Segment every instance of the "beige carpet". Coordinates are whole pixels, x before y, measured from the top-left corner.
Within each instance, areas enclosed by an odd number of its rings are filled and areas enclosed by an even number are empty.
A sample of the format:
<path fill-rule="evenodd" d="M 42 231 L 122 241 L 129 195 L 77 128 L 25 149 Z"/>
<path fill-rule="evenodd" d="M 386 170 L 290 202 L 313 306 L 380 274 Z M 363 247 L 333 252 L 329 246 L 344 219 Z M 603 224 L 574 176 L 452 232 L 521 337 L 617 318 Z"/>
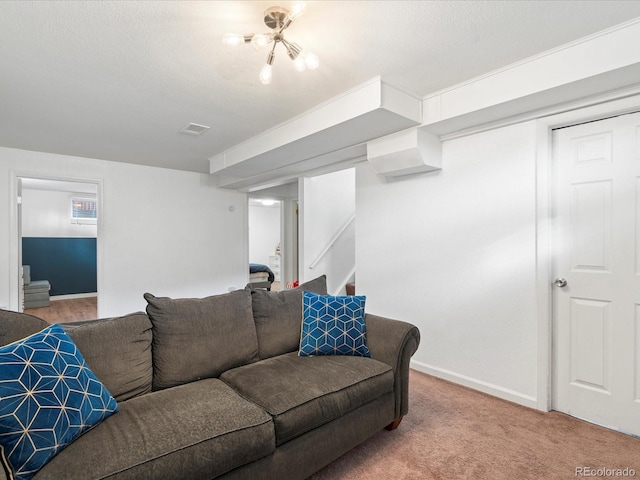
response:
<path fill-rule="evenodd" d="M 310 478 L 314 480 L 396 480 L 422 479 L 453 480 L 457 479 L 500 480 L 532 479 L 541 480 L 582 478 L 576 472 L 576 467 L 591 475 L 587 478 L 640 478 L 640 439 L 611 431 L 556 412 L 541 412 L 521 406 L 411 370 L 409 412 L 395 432 L 382 431 L 363 444 L 357 447 Z M 635 476 L 615 476 L 615 469 L 635 469 Z M 598 469 L 610 469 L 602 475 L 596 475 Z"/>

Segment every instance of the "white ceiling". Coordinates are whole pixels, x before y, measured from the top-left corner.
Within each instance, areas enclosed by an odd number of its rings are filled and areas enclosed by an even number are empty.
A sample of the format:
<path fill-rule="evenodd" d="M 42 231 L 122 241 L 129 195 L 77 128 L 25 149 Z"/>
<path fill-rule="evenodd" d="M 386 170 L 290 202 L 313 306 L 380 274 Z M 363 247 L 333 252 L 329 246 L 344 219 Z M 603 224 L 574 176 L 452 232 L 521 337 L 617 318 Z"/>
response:
<path fill-rule="evenodd" d="M 640 1 L 544 1 L 308 1 L 305 12 L 287 31 L 287 38 L 318 54 L 321 64 L 318 70 L 297 73 L 280 45 L 277 51 L 272 85 L 262 86 L 257 77 L 267 55 L 248 46 L 228 47 L 221 44 L 224 32 L 266 32 L 262 12 L 272 5 L 291 6 L 291 1 L 5 1 L 0 1 L 0 146 L 143 164 L 204 173 L 209 171 L 209 158 L 376 76 L 420 97 L 640 16 Z M 189 122 L 211 126 L 202 136 L 188 136 L 177 132 Z"/>

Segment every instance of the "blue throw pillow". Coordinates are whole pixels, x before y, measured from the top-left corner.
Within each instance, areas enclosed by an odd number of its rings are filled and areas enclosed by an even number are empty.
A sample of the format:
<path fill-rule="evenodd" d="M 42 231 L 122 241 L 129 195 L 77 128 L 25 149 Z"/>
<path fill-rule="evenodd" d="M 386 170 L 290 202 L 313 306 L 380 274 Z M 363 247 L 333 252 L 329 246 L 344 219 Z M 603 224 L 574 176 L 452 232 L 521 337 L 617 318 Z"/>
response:
<path fill-rule="evenodd" d="M 2 460 L 16 480 L 28 480 L 63 448 L 85 432 L 119 410 L 116 401 L 91 371 L 74 343 L 60 325 L 54 324 L 35 334 L 0 348 L 0 447 Z"/>
<path fill-rule="evenodd" d="M 365 303 L 366 296 L 341 296 L 319 295 L 305 291 L 303 291 L 303 315 L 299 356 L 328 355 L 346 355 L 370 357 L 370 352 L 366 344 Z"/>

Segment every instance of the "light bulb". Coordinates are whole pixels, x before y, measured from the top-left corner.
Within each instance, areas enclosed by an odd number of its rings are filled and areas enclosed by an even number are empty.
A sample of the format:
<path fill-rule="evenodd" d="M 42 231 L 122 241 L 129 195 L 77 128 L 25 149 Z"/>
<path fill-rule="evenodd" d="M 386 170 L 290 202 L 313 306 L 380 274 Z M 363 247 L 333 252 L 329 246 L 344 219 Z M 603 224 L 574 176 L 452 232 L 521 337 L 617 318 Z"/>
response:
<path fill-rule="evenodd" d="M 289 19 L 292 21 L 294 20 L 303 14 L 305 6 L 304 2 L 300 1 L 298 1 L 293 4 L 288 14 Z"/>
<path fill-rule="evenodd" d="M 256 51 L 260 51 L 261 50 L 268 44 L 269 40 L 268 36 L 263 34 L 257 34 L 252 36 L 251 42 L 252 46 Z"/>
<path fill-rule="evenodd" d="M 239 45 L 243 43 L 244 43 L 244 35 L 240 34 L 232 33 L 228 33 L 223 36 L 223 44 L 226 45 L 232 46 Z"/>
<path fill-rule="evenodd" d="M 307 67 L 311 70 L 317 69 L 319 66 L 319 59 L 316 54 L 311 53 L 307 53 L 304 60 Z"/>
<path fill-rule="evenodd" d="M 259 80 L 260 80 L 262 84 L 266 85 L 271 83 L 272 79 L 272 65 L 268 64 L 265 64 L 261 71 L 259 75 Z"/>
<path fill-rule="evenodd" d="M 300 53 L 294 61 L 293 60 L 294 67 L 297 71 L 301 72 L 305 70 L 306 69 L 306 65 L 304 60 L 304 56 Z"/>

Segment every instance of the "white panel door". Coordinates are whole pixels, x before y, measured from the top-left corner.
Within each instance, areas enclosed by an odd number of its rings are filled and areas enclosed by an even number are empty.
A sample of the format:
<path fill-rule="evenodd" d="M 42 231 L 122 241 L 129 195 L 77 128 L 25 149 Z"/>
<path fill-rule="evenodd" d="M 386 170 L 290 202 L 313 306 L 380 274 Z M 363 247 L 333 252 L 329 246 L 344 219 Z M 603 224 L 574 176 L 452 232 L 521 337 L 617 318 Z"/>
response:
<path fill-rule="evenodd" d="M 553 133 L 555 194 L 554 245 L 556 249 L 554 298 L 552 407 L 556 410 L 624 432 L 640 436 L 640 114 L 635 113 L 557 130 Z"/>

